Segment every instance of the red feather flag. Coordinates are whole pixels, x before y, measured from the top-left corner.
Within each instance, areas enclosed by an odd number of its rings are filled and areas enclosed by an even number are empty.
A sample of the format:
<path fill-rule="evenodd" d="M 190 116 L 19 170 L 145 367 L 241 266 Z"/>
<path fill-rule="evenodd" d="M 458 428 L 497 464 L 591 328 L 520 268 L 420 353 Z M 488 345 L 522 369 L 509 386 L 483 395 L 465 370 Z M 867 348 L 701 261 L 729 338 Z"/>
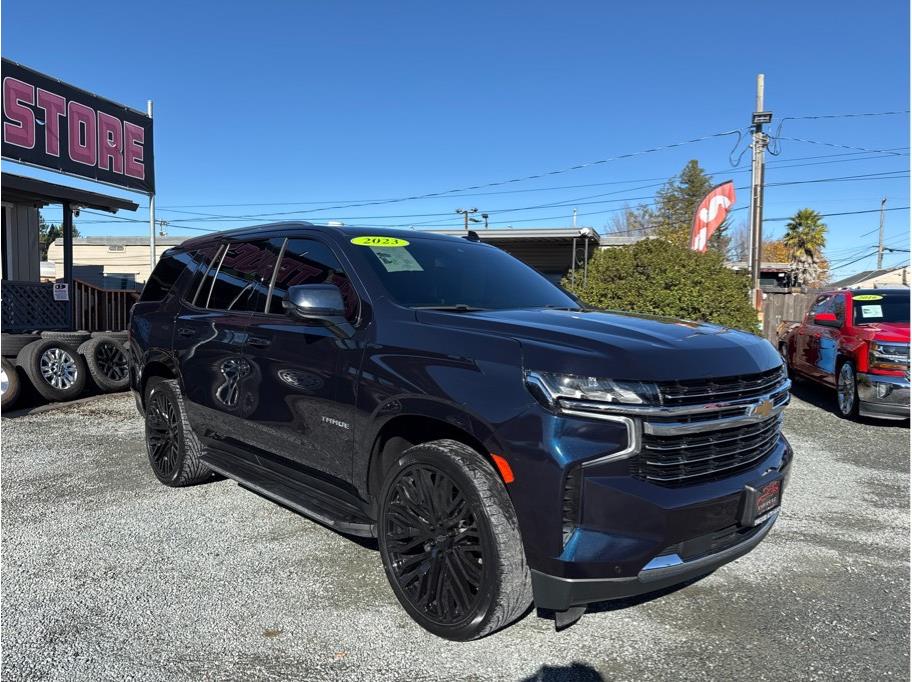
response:
<path fill-rule="evenodd" d="M 706 251 L 709 240 L 712 235 L 726 219 L 730 208 L 735 203 L 735 188 L 732 180 L 713 187 L 698 205 L 695 211 L 691 239 L 691 249 L 702 253 Z"/>

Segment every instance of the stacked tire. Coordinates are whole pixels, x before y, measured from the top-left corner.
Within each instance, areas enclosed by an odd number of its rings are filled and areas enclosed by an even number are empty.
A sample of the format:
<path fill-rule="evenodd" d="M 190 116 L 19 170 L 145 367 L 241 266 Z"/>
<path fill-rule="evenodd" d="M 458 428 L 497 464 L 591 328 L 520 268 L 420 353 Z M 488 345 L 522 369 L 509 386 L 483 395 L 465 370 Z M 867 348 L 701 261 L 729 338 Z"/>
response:
<path fill-rule="evenodd" d="M 129 365 L 125 347 L 126 333 L 45 332 L 39 334 L 3 334 L 0 343 L 2 350 L 2 372 L 0 376 L 0 388 L 2 392 L 2 410 L 12 408 L 21 393 L 23 374 L 40 396 L 50 402 L 68 401 L 79 397 L 91 381 L 102 393 L 124 390 L 129 386 Z"/>

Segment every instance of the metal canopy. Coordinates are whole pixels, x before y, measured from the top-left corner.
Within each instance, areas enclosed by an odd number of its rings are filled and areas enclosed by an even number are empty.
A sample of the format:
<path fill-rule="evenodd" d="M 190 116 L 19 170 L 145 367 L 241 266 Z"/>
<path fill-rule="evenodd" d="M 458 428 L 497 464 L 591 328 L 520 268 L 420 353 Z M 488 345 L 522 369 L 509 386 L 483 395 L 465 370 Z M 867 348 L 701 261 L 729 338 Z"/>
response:
<path fill-rule="evenodd" d="M 4 172 L 0 181 L 4 200 L 16 203 L 29 203 L 39 207 L 49 204 L 68 203 L 73 207 L 83 207 L 115 213 L 119 210 L 136 211 L 139 205 L 129 200 L 48 182 L 32 178 Z"/>

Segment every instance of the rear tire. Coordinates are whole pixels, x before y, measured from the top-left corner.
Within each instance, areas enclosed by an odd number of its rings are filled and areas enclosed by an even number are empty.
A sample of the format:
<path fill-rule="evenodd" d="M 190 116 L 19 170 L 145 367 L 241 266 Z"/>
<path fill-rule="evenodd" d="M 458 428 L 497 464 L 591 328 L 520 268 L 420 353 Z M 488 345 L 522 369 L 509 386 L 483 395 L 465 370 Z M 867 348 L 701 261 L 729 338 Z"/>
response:
<path fill-rule="evenodd" d="M 126 349 L 114 338 L 102 335 L 92 338 L 79 346 L 78 352 L 84 357 L 93 381 L 102 392 L 111 392 L 122 391 L 128 388 L 130 379 L 128 358 Z"/>
<path fill-rule="evenodd" d="M 203 482 L 212 478 L 212 472 L 200 461 L 201 449 L 199 441 L 189 424 L 183 404 L 181 392 L 177 381 L 153 376 L 148 382 L 145 392 L 145 428 L 147 455 L 154 474 L 163 484 L 173 487 L 183 487 Z"/>
<path fill-rule="evenodd" d="M 513 622 L 527 610 L 532 601 L 531 579 L 519 531 L 516 514 L 503 483 L 488 462 L 470 447 L 452 440 L 441 440 L 410 447 L 387 473 L 383 487 L 378 532 L 380 550 L 387 577 L 402 606 L 417 623 L 436 636 L 461 641 L 481 638 Z"/>
<path fill-rule="evenodd" d="M 0 402 L 0 409 L 5 411 L 13 407 L 18 399 L 21 388 L 20 381 L 17 370 L 14 364 L 4 356 L 0 362 L 2 369 L 0 369 L 0 394 L 2 394 L 2 402 Z"/>
<path fill-rule="evenodd" d="M 23 369 L 33 386 L 43 398 L 53 402 L 71 400 L 80 396 L 85 387 L 88 371 L 85 361 L 73 346 L 53 339 L 41 339 L 30 344 L 21 350 L 16 362 Z"/>

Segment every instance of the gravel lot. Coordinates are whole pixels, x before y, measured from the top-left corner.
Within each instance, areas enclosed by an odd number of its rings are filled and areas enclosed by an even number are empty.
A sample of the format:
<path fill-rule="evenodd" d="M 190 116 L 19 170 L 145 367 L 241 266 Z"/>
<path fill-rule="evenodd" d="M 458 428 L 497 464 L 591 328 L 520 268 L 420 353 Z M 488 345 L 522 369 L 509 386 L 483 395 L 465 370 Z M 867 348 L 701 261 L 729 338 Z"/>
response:
<path fill-rule="evenodd" d="M 2 674 L 4 680 L 67 679 L 373 679 L 638 680 L 661 679 L 909 679 L 909 432 L 907 424 L 843 421 L 828 410 L 829 394 L 801 385 L 787 413 L 786 431 L 798 455 L 779 524 L 759 549 L 701 581 L 653 599 L 593 606 L 577 625 L 555 634 L 552 621 L 529 615 L 515 626 L 478 642 L 459 644 L 436 639 L 413 624 L 395 601 L 374 547 L 349 540 L 225 480 L 178 491 L 158 485 L 146 462 L 139 420 L 130 396 L 120 395 L 2 420 Z"/>

